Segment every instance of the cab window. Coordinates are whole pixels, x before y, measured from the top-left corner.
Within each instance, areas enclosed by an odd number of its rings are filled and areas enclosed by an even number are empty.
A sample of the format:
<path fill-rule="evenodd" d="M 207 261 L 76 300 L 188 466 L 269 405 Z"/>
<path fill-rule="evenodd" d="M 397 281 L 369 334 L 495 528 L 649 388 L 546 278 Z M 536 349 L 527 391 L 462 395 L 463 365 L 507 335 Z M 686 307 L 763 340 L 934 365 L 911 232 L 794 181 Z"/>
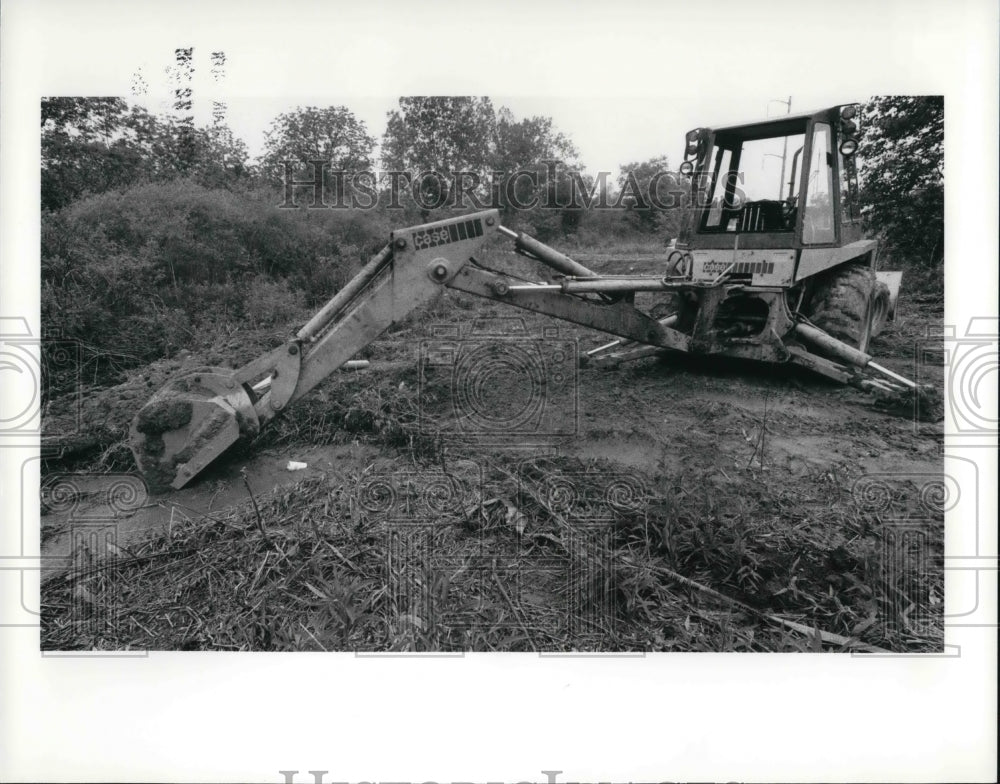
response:
<path fill-rule="evenodd" d="M 788 232 L 794 230 L 797 203 L 793 195 L 796 151 L 801 151 L 805 136 L 804 132 L 761 138 L 744 139 L 721 134 L 717 137 L 711 178 L 705 197 L 702 230 L 739 233 Z"/>
<path fill-rule="evenodd" d="M 842 222 L 857 221 L 860 217 L 860 209 L 858 203 L 857 169 L 854 155 L 844 155 L 840 152 L 841 196 Z"/>
<path fill-rule="evenodd" d="M 831 146 L 831 130 L 829 124 L 818 122 L 814 126 L 806 192 L 806 201 L 803 212 L 803 234 L 802 239 L 804 244 L 818 244 L 831 243 L 835 241 L 833 193 L 833 156 Z"/>

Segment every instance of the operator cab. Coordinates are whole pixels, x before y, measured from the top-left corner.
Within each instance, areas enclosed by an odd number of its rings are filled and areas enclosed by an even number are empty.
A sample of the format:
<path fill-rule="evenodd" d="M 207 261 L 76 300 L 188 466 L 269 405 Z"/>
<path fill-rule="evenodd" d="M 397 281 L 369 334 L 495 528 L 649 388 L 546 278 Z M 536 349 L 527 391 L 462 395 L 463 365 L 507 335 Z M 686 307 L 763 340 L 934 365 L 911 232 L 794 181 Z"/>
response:
<path fill-rule="evenodd" d="M 857 174 L 854 160 L 857 105 L 849 104 L 813 113 L 794 115 L 774 120 L 720 128 L 700 128 L 689 132 L 682 174 L 692 175 L 692 205 L 681 241 L 693 248 L 794 248 L 839 246 L 860 238 L 861 230 L 857 201 Z"/>

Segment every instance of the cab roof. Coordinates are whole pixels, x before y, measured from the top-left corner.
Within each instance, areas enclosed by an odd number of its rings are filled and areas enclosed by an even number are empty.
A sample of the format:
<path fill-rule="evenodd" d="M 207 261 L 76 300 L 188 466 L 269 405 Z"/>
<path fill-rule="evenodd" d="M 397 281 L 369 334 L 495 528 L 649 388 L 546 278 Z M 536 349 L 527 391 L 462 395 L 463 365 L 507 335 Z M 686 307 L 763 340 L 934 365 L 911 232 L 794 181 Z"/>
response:
<path fill-rule="evenodd" d="M 839 104 L 832 107 L 773 118 L 769 118 L 741 124 L 711 127 L 705 129 L 718 135 L 730 135 L 750 140 L 775 136 L 781 136 L 804 131 L 807 122 L 811 119 L 827 116 L 835 118 L 839 116 L 840 107 L 851 104 Z"/>

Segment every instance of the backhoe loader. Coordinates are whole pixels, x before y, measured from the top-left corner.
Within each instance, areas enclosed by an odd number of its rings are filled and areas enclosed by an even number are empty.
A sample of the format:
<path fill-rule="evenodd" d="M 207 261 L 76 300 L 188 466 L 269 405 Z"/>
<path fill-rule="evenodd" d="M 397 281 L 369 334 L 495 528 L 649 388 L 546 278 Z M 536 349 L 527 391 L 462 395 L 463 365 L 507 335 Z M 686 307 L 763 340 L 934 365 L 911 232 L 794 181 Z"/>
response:
<path fill-rule="evenodd" d="M 283 345 L 238 369 L 206 368 L 169 381 L 134 417 L 130 433 L 132 452 L 152 491 L 183 487 L 239 439 L 249 439 L 411 311 L 430 302 L 445 287 L 607 332 L 616 339 L 581 358 L 595 364 L 615 363 L 653 353 L 685 352 L 793 364 L 870 391 L 896 393 L 915 384 L 874 362 L 867 350 L 870 339 L 893 317 L 901 273 L 874 273 L 877 241 L 862 238 L 855 163 L 856 105 L 847 104 L 815 112 L 737 126 L 695 129 L 688 133 L 680 174 L 691 182 L 686 226 L 656 275 L 601 275 L 532 237 L 501 225 L 499 210 L 487 210 L 393 231 L 388 244 Z M 517 252 L 556 271 L 546 282 L 535 282 L 483 266 L 477 258 L 487 241 L 507 237 Z M 634 305 L 637 292 L 652 292 L 664 307 L 642 310 Z"/>

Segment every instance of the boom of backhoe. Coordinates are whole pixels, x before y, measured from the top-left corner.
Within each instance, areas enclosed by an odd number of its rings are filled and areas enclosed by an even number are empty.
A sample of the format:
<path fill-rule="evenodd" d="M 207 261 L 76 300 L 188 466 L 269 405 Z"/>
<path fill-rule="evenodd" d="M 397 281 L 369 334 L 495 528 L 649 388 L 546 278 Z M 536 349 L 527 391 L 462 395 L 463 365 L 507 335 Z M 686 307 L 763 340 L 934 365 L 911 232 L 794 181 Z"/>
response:
<path fill-rule="evenodd" d="M 799 364 L 839 380 L 896 389 L 898 383 L 912 384 L 874 364 L 869 357 L 797 318 L 789 309 L 782 288 L 754 288 L 753 295 L 765 303 L 753 322 L 740 326 L 720 316 L 727 304 L 748 293 L 744 284 L 727 282 L 725 274 L 708 283 L 691 280 L 689 258 L 675 250 L 663 276 L 602 276 L 529 236 L 501 227 L 498 210 L 489 210 L 392 232 L 389 243 L 288 342 L 237 370 L 209 367 L 187 373 L 166 384 L 137 414 L 131 425 L 131 449 L 152 491 L 183 487 L 236 441 L 251 437 L 410 312 L 430 302 L 443 286 L 600 330 L 617 337 L 601 354 L 620 359 L 662 350 L 691 351 Z M 532 283 L 481 266 L 475 258 L 486 242 L 500 234 L 513 240 L 516 250 L 558 272 L 554 282 Z M 633 306 L 636 291 L 671 294 L 676 310 L 658 319 Z M 857 371 L 864 366 L 890 374 L 894 382 L 863 380 Z"/>

